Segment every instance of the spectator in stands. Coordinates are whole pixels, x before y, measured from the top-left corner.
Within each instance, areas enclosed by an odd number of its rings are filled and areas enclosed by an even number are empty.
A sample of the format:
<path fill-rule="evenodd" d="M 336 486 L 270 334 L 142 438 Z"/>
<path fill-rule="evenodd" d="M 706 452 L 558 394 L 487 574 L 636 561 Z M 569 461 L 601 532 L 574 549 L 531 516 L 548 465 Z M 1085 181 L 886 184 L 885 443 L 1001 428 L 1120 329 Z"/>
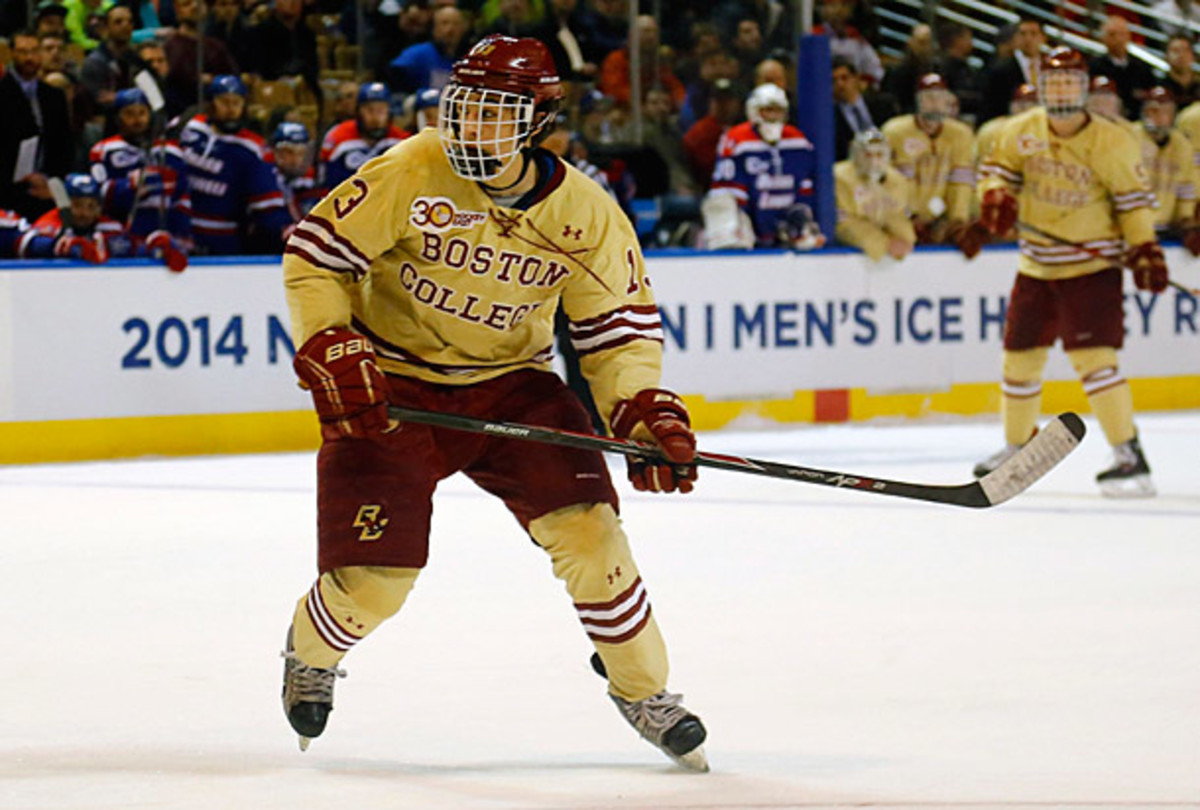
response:
<path fill-rule="evenodd" d="M 221 41 L 238 64 L 245 67 L 255 64 L 254 50 L 255 46 L 252 30 L 243 14 L 240 0 L 212 0 L 212 16 L 205 28 L 206 35 Z"/>
<path fill-rule="evenodd" d="M 728 50 L 739 63 L 738 80 L 744 86 L 758 86 L 754 83 L 754 72 L 757 65 L 765 58 L 764 41 L 758 20 L 753 17 L 746 16 L 737 21 L 734 35 L 729 43 Z"/>
<path fill-rule="evenodd" d="M 659 27 L 654 17 L 649 15 L 639 15 L 637 19 L 634 40 L 639 51 L 640 65 L 640 87 L 642 95 L 653 85 L 659 84 L 671 95 L 674 110 L 680 109 L 686 97 L 686 89 L 659 54 Z M 614 99 L 620 107 L 629 108 L 631 94 L 630 71 L 630 51 L 628 46 L 609 54 L 602 64 L 598 87 L 604 93 Z"/>
<path fill-rule="evenodd" d="M 135 87 L 116 92 L 112 107 L 118 133 L 94 143 L 89 153 L 90 173 L 101 185 L 103 211 L 106 216 L 124 223 L 132 236 L 147 236 L 154 231 L 166 229 L 177 238 L 190 241 L 191 227 L 191 203 L 187 188 L 187 172 L 178 142 L 159 137 L 153 144 L 151 128 L 152 114 L 148 100 L 141 90 Z"/>
<path fill-rule="evenodd" d="M 869 97 L 862 92 L 862 83 L 853 62 L 843 57 L 834 57 L 832 70 L 833 96 L 835 106 L 834 121 L 835 159 L 840 161 L 848 157 L 850 144 L 858 133 L 878 129 L 888 120 L 900 113 L 892 97 L 873 93 Z"/>
<path fill-rule="evenodd" d="M 1031 84 L 1021 84 L 1015 92 L 1009 106 L 1009 114 L 992 119 L 984 123 L 976 132 L 976 157 L 975 164 L 978 169 L 991 154 L 995 146 L 997 138 L 1002 127 L 1013 117 L 1033 107 L 1038 105 L 1038 97 L 1037 88 Z"/>
<path fill-rule="evenodd" d="M 1159 86 L 1150 89 L 1143 100 L 1141 120 L 1138 126 L 1143 166 L 1147 172 L 1156 203 L 1154 225 L 1161 239 L 1164 235 L 1183 236 L 1185 244 L 1193 255 L 1200 255 L 1200 231 L 1195 228 L 1195 219 L 1197 188 L 1197 172 L 1192 145 L 1184 134 L 1174 128 L 1176 105 L 1174 97 L 1166 88 Z"/>
<path fill-rule="evenodd" d="M 960 117 L 973 122 L 978 117 L 981 98 L 975 70 L 968 61 L 974 47 L 973 35 L 969 26 L 956 22 L 948 22 L 940 25 L 937 31 L 939 51 L 933 71 L 942 75 L 951 91 L 958 98 L 960 107 Z"/>
<path fill-rule="evenodd" d="M 495 16 L 488 16 L 485 23 L 479 30 L 480 38 L 495 34 L 517 38 L 530 35 L 545 19 L 544 3 L 538 3 L 538 9 L 534 8 L 533 0 L 497 0 L 495 6 L 498 12 Z"/>
<path fill-rule="evenodd" d="M 168 63 L 168 72 L 166 80 L 166 105 L 168 114 L 172 116 L 182 113 L 185 109 L 202 101 L 198 94 L 199 77 L 197 72 L 199 36 L 206 20 L 206 14 L 202 0 L 175 0 L 175 11 L 178 23 L 176 31 L 166 42 L 164 47 Z M 235 75 L 240 73 L 239 67 L 226 47 L 220 40 L 210 36 L 204 36 L 203 73 L 219 75 Z"/>
<path fill-rule="evenodd" d="M 1100 38 L 1107 52 L 1092 59 L 1090 65 L 1090 76 L 1107 76 L 1113 80 L 1127 115 L 1136 121 L 1140 114 L 1141 100 L 1147 90 L 1154 85 L 1153 73 L 1147 64 L 1129 54 L 1128 49 L 1131 39 L 1128 21 L 1123 17 L 1112 15 L 1105 18 L 1100 30 Z"/>
<path fill-rule="evenodd" d="M 585 81 L 595 77 L 599 69 L 599 61 L 605 54 L 599 53 L 591 35 L 596 23 L 596 15 L 577 0 L 549 0 L 549 11 L 542 23 L 531 31 L 530 35 L 546 44 L 554 60 L 558 76 L 567 81 Z"/>
<path fill-rule="evenodd" d="M 313 144 L 311 134 L 303 123 L 284 121 L 275 128 L 270 143 L 278 181 L 283 191 L 286 206 L 293 221 L 297 222 L 305 216 L 325 194 L 326 190 L 319 185 L 313 161 Z"/>
<path fill-rule="evenodd" d="M 330 191 L 354 174 L 363 163 L 386 150 L 411 134 L 391 124 L 390 91 L 382 82 L 363 83 L 358 92 L 355 118 L 341 123 L 327 133 L 321 145 L 319 175 L 321 185 Z"/>
<path fill-rule="evenodd" d="M 86 150 L 85 144 L 96 139 L 101 131 L 98 125 L 96 137 L 89 137 L 91 133 L 85 134 L 85 130 L 92 117 L 94 107 L 87 94 L 82 91 L 79 75 L 79 66 L 67 61 L 65 34 L 43 33 L 38 35 L 42 58 L 41 78 L 44 82 L 63 91 L 67 100 L 72 136 L 75 146 L 73 164 L 80 164 L 84 156 L 81 152 Z"/>
<path fill-rule="evenodd" d="M 34 29 L 36 34 L 40 37 L 47 34 L 56 34 L 62 37 L 65 42 L 71 41 L 71 36 L 66 26 L 67 8 L 55 0 L 43 0 L 37 7 L 35 12 Z"/>
<path fill-rule="evenodd" d="M 1168 72 L 1160 77 L 1160 84 L 1172 93 L 1179 108 L 1182 109 L 1200 98 L 1200 74 L 1194 68 L 1195 59 L 1192 38 L 1184 34 L 1173 34 L 1167 41 L 1165 55 L 1169 68 Z"/>
<path fill-rule="evenodd" d="M 165 87 L 169 70 L 169 66 L 164 46 L 159 41 L 149 41 L 139 45 L 137 49 L 139 56 L 156 76 L 160 85 Z"/>
<path fill-rule="evenodd" d="M 1123 103 L 1119 94 L 1114 80 L 1107 76 L 1093 76 L 1090 80 L 1086 102 L 1086 109 L 1090 114 L 1102 117 L 1120 125 L 1137 138 L 1138 133 L 1136 125 L 1126 117 Z"/>
<path fill-rule="evenodd" d="M 902 113 L 908 114 L 915 112 L 915 101 L 916 87 L 920 78 L 934 69 L 935 45 L 931 26 L 921 23 L 913 27 L 906 44 L 904 57 L 888 71 L 882 83 L 882 89 L 896 99 Z"/>
<path fill-rule="evenodd" d="M 642 145 L 657 154 L 668 173 L 668 193 L 681 196 L 694 196 L 698 194 L 699 188 L 692 177 L 682 145 L 682 134 L 679 130 L 676 119 L 672 111 L 672 101 L 670 95 L 661 87 L 652 87 L 647 92 L 643 102 L 642 129 Z M 633 142 L 633 126 L 631 121 L 617 137 L 624 142 Z"/>
<path fill-rule="evenodd" d="M 886 138 L 876 129 L 867 129 L 855 136 L 850 148 L 850 158 L 836 163 L 834 169 L 837 209 L 836 238 L 841 242 L 859 248 L 874 262 L 887 256 L 900 261 L 912 251 L 916 237 L 908 212 L 909 182 L 891 164 L 891 151 Z"/>
<path fill-rule="evenodd" d="M 0 133 L 0 207 L 13 210 L 30 220 L 35 219 L 52 206 L 47 179 L 56 176 L 60 177 L 71 171 L 74 149 L 66 96 L 62 91 L 40 80 L 42 53 L 39 41 L 33 31 L 15 33 L 11 39 L 11 65 L 0 80 L 0 105 L 4 118 Z M 21 161 L 22 157 L 32 158 L 32 162 Z"/>
<path fill-rule="evenodd" d="M 613 117 L 615 102 L 612 98 L 597 90 L 586 91 L 580 99 L 578 107 L 580 116 L 579 135 L 585 142 L 594 147 L 599 145 L 615 143 L 618 139 Z"/>
<path fill-rule="evenodd" d="M 689 46 L 677 56 L 674 67 L 677 76 L 690 90 L 690 86 L 701 77 L 702 65 L 705 58 L 722 50 L 721 32 L 717 26 L 708 21 L 701 21 L 690 26 Z"/>
<path fill-rule="evenodd" d="M 629 0 L 592 0 L 592 5 L 596 13 L 595 27 L 592 33 L 600 65 L 608 54 L 625 47 L 628 36 L 628 15 Z"/>
<path fill-rule="evenodd" d="M 1009 101 L 1020 84 L 1037 84 L 1037 73 L 1041 52 L 1045 39 L 1041 23 L 1035 18 L 1022 18 L 1017 25 L 1013 40 L 1015 47 L 1011 57 L 999 58 L 990 65 L 983 78 L 983 93 L 977 123 L 981 124 L 990 119 L 1006 114 Z"/>
<path fill-rule="evenodd" d="M 741 94 L 732 80 L 725 78 L 715 80 L 709 97 L 707 114 L 686 131 L 683 138 L 683 146 L 694 181 L 699 189 L 707 190 L 712 180 L 719 143 L 726 132 L 740 120 L 742 108 Z"/>
<path fill-rule="evenodd" d="M 793 235 L 788 229 L 790 219 L 799 205 L 810 206 L 813 198 L 816 163 L 814 147 L 801 131 L 787 122 L 788 104 L 786 93 L 776 85 L 766 84 L 755 88 L 746 100 L 747 121 L 730 128 L 721 139 L 711 185 L 702 208 L 709 248 L 794 246 Z"/>
<path fill-rule="evenodd" d="M 90 28 L 91 20 L 94 15 L 103 15 L 113 4 L 112 0 L 63 0 L 63 4 L 67 10 L 65 25 L 72 41 L 83 47 L 85 51 L 90 51 L 97 47 L 100 43 Z"/>
<path fill-rule="evenodd" d="M 738 64 L 735 58 L 723 50 L 719 49 L 705 55 L 700 64 L 699 75 L 686 87 L 684 104 L 679 112 L 680 127 L 685 131 L 700 118 L 708 114 L 710 93 L 714 82 L 721 78 L 735 83 L 738 75 Z"/>
<path fill-rule="evenodd" d="M 873 87 L 879 87 L 884 75 L 884 71 L 880 57 L 872 45 L 850 22 L 855 6 L 854 0 L 821 0 L 817 8 L 821 23 L 813 28 L 813 33 L 824 34 L 829 37 L 832 56 L 841 56 L 852 62 L 859 76 Z"/>
<path fill-rule="evenodd" d="M 409 46 L 392 61 L 389 67 L 390 86 L 398 92 L 415 93 L 428 88 L 441 89 L 447 81 L 453 64 L 463 53 L 468 42 L 469 25 L 463 11 L 451 6 L 443 6 L 433 14 L 432 40 Z"/>
<path fill-rule="evenodd" d="M 881 128 L 891 147 L 893 165 L 911 182 L 909 204 L 919 244 L 955 244 L 971 257 L 981 246 L 966 241 L 970 208 L 974 193 L 974 135 L 969 127 L 953 118 L 958 103 L 939 74 L 928 74 L 918 83 L 916 115 L 903 115 L 890 120 Z"/>
<path fill-rule="evenodd" d="M 105 35 L 103 41 L 86 56 L 81 67 L 81 82 L 85 92 L 95 104 L 95 110 L 108 116 L 112 111 L 112 104 L 116 92 L 134 86 L 134 75 L 149 68 L 132 47 L 133 17 L 129 8 L 121 5 L 115 5 L 108 8 L 105 14 Z"/>
<path fill-rule="evenodd" d="M 251 29 L 252 52 L 255 56 L 247 69 L 268 80 L 299 76 L 318 100 L 322 99 L 319 77 L 320 68 L 315 33 L 304 21 L 304 0 L 273 0 L 270 15 Z"/>
<path fill-rule="evenodd" d="M 286 232 L 293 224 L 272 165 L 268 161 L 264 139 L 244 125 L 247 90 L 240 78 L 234 75 L 219 75 L 206 88 L 207 112 L 193 117 L 182 129 L 181 143 L 188 170 L 193 213 L 192 224 L 197 250 L 211 255 L 233 255 L 249 253 L 280 253 Z"/>

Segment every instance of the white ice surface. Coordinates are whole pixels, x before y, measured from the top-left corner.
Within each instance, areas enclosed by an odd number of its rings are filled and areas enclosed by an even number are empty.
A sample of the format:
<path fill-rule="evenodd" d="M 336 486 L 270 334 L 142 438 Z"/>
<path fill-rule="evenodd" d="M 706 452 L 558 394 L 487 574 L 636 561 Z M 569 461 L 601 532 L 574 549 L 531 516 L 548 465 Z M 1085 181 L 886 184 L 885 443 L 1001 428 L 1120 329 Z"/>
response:
<path fill-rule="evenodd" d="M 623 724 L 587 664 L 590 648 L 561 585 L 503 508 L 458 477 L 437 493 L 430 564 L 404 610 L 348 656 L 329 729 L 302 755 L 279 707 L 280 649 L 293 604 L 311 583 L 314 566 L 313 457 L 287 455 L 0 468 L 0 810 L 503 808 L 1194 807 L 1200 799 L 1200 414 L 1140 416 L 1142 437 L 1161 495 L 1153 500 L 1115 502 L 1099 498 L 1091 479 L 1108 455 L 1095 423 L 1081 449 L 1028 493 L 993 510 L 970 511 L 706 469 L 688 497 L 640 495 L 621 483 L 624 519 L 672 655 L 672 685 L 709 726 L 710 775 L 682 773 Z M 952 483 L 968 480 L 971 463 L 995 450 L 1000 429 L 991 422 L 943 425 L 815 428 L 703 435 L 703 449 L 885 477 Z"/>

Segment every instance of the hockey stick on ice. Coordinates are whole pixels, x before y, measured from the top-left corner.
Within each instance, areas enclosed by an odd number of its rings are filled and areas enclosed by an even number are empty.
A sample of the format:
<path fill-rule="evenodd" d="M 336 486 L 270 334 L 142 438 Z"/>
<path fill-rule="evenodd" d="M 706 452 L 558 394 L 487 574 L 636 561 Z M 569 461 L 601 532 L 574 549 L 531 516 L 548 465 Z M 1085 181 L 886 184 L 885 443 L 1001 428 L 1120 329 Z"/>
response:
<path fill-rule="evenodd" d="M 1112 261 L 1112 257 L 1104 255 L 1101 251 L 1088 247 L 1083 244 L 1065 240 L 1037 227 L 1024 222 L 1018 222 L 1018 228 L 1029 233 L 1049 240 L 1060 246 L 1071 247 L 1082 251 L 1094 257 Z M 1168 285 L 1180 291 L 1193 296 L 1200 296 L 1200 290 L 1190 288 L 1175 280 L 1168 278 Z M 1127 269 L 1131 269 L 1121 261 L 1119 265 Z"/>
<path fill-rule="evenodd" d="M 728 455 L 697 452 L 695 465 L 909 499 L 975 508 L 986 508 L 1002 503 L 1028 488 L 1073 451 L 1085 434 L 1085 426 L 1076 414 L 1068 412 L 1056 417 L 1015 454 L 995 470 L 977 481 L 955 485 L 924 484 L 883 479 Z M 390 417 L 403 422 L 418 423 L 457 430 L 588 450 L 616 453 L 637 458 L 661 460 L 660 452 L 651 445 L 627 439 L 616 439 L 558 429 L 392 406 L 387 409 Z"/>

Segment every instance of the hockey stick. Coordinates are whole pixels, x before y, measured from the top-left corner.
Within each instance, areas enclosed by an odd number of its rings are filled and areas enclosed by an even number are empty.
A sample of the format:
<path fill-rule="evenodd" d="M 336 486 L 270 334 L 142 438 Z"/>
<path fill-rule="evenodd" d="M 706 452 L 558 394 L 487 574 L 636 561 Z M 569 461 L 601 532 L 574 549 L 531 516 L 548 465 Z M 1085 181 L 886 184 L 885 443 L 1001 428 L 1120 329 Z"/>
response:
<path fill-rule="evenodd" d="M 1082 244 L 1065 240 L 1039 228 L 1024 222 L 1018 222 L 1018 228 L 1032 234 L 1049 240 L 1061 246 L 1070 247 L 1080 250 L 1094 257 L 1112 261 L 1112 257 L 1106 256 L 1098 250 L 1086 246 Z M 1200 296 L 1200 290 L 1189 288 L 1176 280 L 1168 279 L 1168 285 L 1180 291 L 1193 296 Z M 1126 269 L 1131 269 L 1121 261 L 1120 265 Z"/>
<path fill-rule="evenodd" d="M 696 452 L 695 465 L 839 488 L 849 488 L 864 492 L 972 508 L 986 508 L 1002 503 L 1028 488 L 1073 451 L 1085 434 L 1085 425 L 1075 413 L 1067 412 L 1056 417 L 1016 453 L 996 469 L 979 480 L 957 485 L 923 484 L 875 478 L 846 473 L 720 454 Z M 557 429 L 400 407 L 390 406 L 387 413 L 393 419 L 451 429 L 587 450 L 616 453 L 654 461 L 665 461 L 656 447 L 629 439 L 618 439 Z"/>

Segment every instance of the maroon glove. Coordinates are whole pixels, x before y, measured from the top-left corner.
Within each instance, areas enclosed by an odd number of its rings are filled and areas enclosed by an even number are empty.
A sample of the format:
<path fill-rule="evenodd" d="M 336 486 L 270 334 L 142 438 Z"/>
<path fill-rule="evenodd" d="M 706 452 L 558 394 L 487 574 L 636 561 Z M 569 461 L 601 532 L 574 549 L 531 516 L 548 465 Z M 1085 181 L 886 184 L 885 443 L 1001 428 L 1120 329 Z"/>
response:
<path fill-rule="evenodd" d="M 53 252 L 55 256 L 71 258 L 97 264 L 107 262 L 107 253 L 102 242 L 95 241 L 86 238 L 70 235 L 63 235 L 56 240 L 53 246 Z"/>
<path fill-rule="evenodd" d="M 170 271 L 178 273 L 184 271 L 188 265 L 188 257 L 186 253 L 178 248 L 168 232 L 163 230 L 155 230 L 146 239 L 146 247 L 152 256 L 163 261 Z"/>
<path fill-rule="evenodd" d="M 1125 255 L 1125 264 L 1133 273 L 1135 283 L 1138 289 L 1159 293 L 1164 291 L 1168 285 L 1168 271 L 1163 252 L 1157 242 L 1150 241 L 1131 247 Z"/>
<path fill-rule="evenodd" d="M 1200 256 L 1200 226 L 1185 228 L 1182 235 L 1182 242 L 1186 249 L 1190 252 L 1192 256 Z"/>
<path fill-rule="evenodd" d="M 690 419 L 683 401 L 675 393 L 662 389 L 644 389 L 632 398 L 619 401 L 614 408 L 610 423 L 614 436 L 618 438 L 653 439 L 661 449 L 666 461 L 659 463 L 627 456 L 628 477 L 636 490 L 659 492 L 690 492 L 697 477 L 694 461 L 696 441 L 690 426 Z"/>
<path fill-rule="evenodd" d="M 323 440 L 330 441 L 346 437 L 365 438 L 371 434 L 387 432 L 389 425 L 386 407 L 387 387 L 386 379 L 376 363 L 374 350 L 368 339 L 346 328 L 335 327 L 323 330 L 306 341 L 296 353 L 293 366 L 303 385 L 311 390 L 322 429 Z"/>
<path fill-rule="evenodd" d="M 980 253 L 982 246 L 990 242 L 990 231 L 978 221 L 969 224 L 956 226 L 950 233 L 950 238 L 968 260 L 975 258 Z"/>
<path fill-rule="evenodd" d="M 987 191 L 982 197 L 979 223 L 994 236 L 1002 236 L 1006 234 L 1015 226 L 1018 216 L 1018 202 L 1005 188 L 994 188 Z"/>

